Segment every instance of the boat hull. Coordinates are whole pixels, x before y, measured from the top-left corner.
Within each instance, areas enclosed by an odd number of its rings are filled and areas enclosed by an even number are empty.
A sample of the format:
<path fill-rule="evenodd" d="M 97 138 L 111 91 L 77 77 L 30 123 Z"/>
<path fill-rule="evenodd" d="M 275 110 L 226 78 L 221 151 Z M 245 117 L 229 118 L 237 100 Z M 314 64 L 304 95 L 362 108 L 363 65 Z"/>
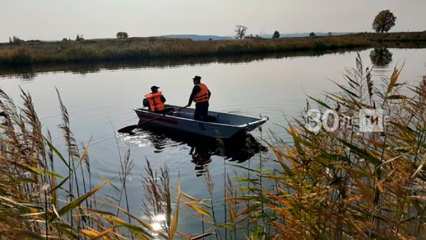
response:
<path fill-rule="evenodd" d="M 179 115 L 167 114 L 163 114 L 150 112 L 144 109 L 136 109 L 135 111 L 140 120 L 139 124 L 143 126 L 146 125 L 171 129 L 173 129 L 197 135 L 214 138 L 228 139 L 252 130 L 258 127 L 267 121 L 267 118 L 261 119 L 253 119 L 253 121 L 242 124 L 230 124 L 217 122 L 199 121 L 187 117 L 183 117 Z M 228 118 L 230 114 L 216 113 L 212 112 L 211 116 L 214 118 L 219 118 L 226 115 Z"/>

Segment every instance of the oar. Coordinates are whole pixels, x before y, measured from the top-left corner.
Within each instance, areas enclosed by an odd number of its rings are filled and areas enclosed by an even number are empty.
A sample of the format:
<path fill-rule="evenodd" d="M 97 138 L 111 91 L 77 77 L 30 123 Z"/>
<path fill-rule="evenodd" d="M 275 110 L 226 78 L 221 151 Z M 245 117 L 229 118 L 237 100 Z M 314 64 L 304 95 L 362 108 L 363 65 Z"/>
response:
<path fill-rule="evenodd" d="M 127 126 L 118 130 L 119 133 L 132 133 L 133 130 L 143 125 L 152 121 L 154 121 L 163 117 L 167 114 L 166 113 L 165 111 L 162 115 L 157 117 L 140 122 L 136 125 Z M 188 107 L 189 106 L 184 106 L 186 107 L 181 107 L 176 109 L 177 113 L 178 112 Z"/>
<path fill-rule="evenodd" d="M 132 131 L 137 128 L 138 128 L 138 127 L 137 123 L 136 125 L 132 125 L 124 127 L 118 130 L 119 133 L 126 133 L 130 134 L 134 133 Z"/>

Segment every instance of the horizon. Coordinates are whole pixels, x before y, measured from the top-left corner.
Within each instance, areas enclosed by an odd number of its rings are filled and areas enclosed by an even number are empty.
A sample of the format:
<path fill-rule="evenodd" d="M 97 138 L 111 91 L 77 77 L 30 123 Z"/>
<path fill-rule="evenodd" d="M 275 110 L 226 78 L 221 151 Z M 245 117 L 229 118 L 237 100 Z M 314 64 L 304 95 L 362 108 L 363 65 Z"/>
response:
<path fill-rule="evenodd" d="M 363 0 L 351 3 L 350 8 L 346 2 L 339 0 L 328 0 L 327 4 L 310 0 L 293 1 L 289 0 L 270 0 L 267 5 L 259 1 L 255 2 L 247 2 L 243 0 L 226 1 L 222 0 L 210 1 L 184 0 L 123 0 L 119 2 L 112 0 L 94 0 L 89 2 L 81 0 L 60 2 L 52 0 L 46 0 L 42 2 L 25 2 L 21 0 L 2 0 L 6 10 L 0 17 L 3 22 L 7 23 L 0 30 L 0 42 L 6 42 L 10 37 L 15 36 L 25 40 L 60 40 L 64 38 L 74 38 L 78 33 L 88 39 L 101 38 L 114 38 L 116 33 L 122 31 L 127 32 L 130 37 L 141 37 L 171 35 L 200 35 L 233 36 L 235 25 L 241 24 L 248 27 L 248 34 L 271 34 L 276 30 L 283 34 L 315 32 L 372 32 L 371 24 L 378 12 L 384 9 L 390 9 L 397 17 L 397 23 L 392 32 L 421 31 L 426 31 L 426 15 L 422 12 L 426 7 L 426 0 L 413 0 L 408 3 L 401 0 L 379 0 L 375 1 Z"/>
<path fill-rule="evenodd" d="M 151 36 L 130 36 L 127 38 L 138 38 L 161 37 L 173 37 L 194 36 L 205 37 L 209 36 L 223 38 L 235 38 L 235 36 L 231 34 L 229 35 L 202 34 L 183 33 L 174 33 L 170 34 L 167 34 Z M 18 36 L 14 35 L 9 37 L 17 37 L 25 41 L 34 41 L 53 42 L 60 41 L 63 39 L 27 39 L 21 38 Z M 288 35 L 306 35 L 310 33 L 311 32 L 279 32 L 281 36 L 282 37 Z M 102 37 L 86 38 L 84 35 L 85 40 L 95 40 L 110 39 L 114 39 L 116 38 L 115 34 L 112 36 L 106 37 Z M 261 37 L 271 36 L 274 34 L 272 33 L 259 34 L 257 33 L 250 33 L 246 35 L 248 36 L 252 35 L 255 36 L 257 35 Z M 364 32 L 332 32 L 331 33 L 338 35 L 351 34 L 363 33 Z M 326 34 L 330 32 L 314 32 L 316 34 Z M 4 41 L 0 40 L 0 43 L 8 43 L 8 41 Z M 70 37 L 73 41 L 76 36 L 72 37 Z M 396 32 L 394 31 L 389 31 L 389 33 Z M 374 31 L 370 31 L 368 32 L 372 32 Z"/>

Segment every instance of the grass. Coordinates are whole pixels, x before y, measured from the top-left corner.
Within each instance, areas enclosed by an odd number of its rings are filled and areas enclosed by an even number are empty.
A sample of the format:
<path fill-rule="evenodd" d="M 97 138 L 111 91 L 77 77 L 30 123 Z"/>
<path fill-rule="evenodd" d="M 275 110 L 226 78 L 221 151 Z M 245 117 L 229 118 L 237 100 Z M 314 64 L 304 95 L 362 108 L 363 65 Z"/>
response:
<path fill-rule="evenodd" d="M 197 41 L 160 38 L 101 39 L 74 41 L 47 42 L 31 41 L 14 44 L 0 44 L 0 66 L 27 66 L 45 64 L 82 63 L 117 62 L 130 61 L 145 61 L 155 59 L 176 59 L 210 57 L 223 57 L 236 56 L 244 54 L 262 54 L 285 53 L 304 51 L 314 51 L 319 52 L 324 51 L 376 47 L 417 47 L 426 45 L 426 32 L 411 32 L 409 33 L 393 33 L 383 34 L 369 33 L 353 34 L 340 36 L 294 38 L 271 40 L 254 39 L 214 41 Z"/>

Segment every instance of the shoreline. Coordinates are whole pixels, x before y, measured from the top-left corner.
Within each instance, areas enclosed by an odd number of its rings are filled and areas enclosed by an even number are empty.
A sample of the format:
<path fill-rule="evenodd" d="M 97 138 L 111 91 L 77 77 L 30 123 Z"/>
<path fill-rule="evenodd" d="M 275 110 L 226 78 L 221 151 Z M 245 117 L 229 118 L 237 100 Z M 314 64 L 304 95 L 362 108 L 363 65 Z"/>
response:
<path fill-rule="evenodd" d="M 74 40 L 58 41 L 27 41 L 16 43 L 0 43 L 0 68 L 18 68 L 47 65 L 78 64 L 126 63 L 139 62 L 181 60 L 209 58 L 237 58 L 246 55 L 250 55 L 259 57 L 277 54 L 282 55 L 300 53 L 320 54 L 330 51 L 337 52 L 358 49 L 383 47 L 392 48 L 417 48 L 426 47 L 426 31 L 424 32 L 378 33 L 359 33 L 335 36 L 307 37 L 274 39 L 215 40 L 209 41 L 196 41 L 184 39 L 152 38 L 102 39 L 72 41 Z"/>
<path fill-rule="evenodd" d="M 36 64 L 20 66 L 0 66 L 0 77 L 7 77 L 14 76 L 26 79 L 30 79 L 40 73 L 52 72 L 56 72 L 60 71 L 65 72 L 69 72 L 77 74 L 83 74 L 96 72 L 104 70 L 131 69 L 149 67 L 157 67 L 161 68 L 165 67 L 190 66 L 202 64 L 219 63 L 227 63 L 231 64 L 236 63 L 246 63 L 254 61 L 259 61 L 267 59 L 277 59 L 290 57 L 319 56 L 330 54 L 341 54 L 353 51 L 362 51 L 369 48 L 354 48 L 352 49 L 317 51 L 297 51 L 282 53 L 250 54 L 234 55 L 235 56 L 204 57 L 156 58 L 152 59 L 123 61 L 104 61 L 84 63 L 85 62 L 69 63 L 54 63 Z"/>

